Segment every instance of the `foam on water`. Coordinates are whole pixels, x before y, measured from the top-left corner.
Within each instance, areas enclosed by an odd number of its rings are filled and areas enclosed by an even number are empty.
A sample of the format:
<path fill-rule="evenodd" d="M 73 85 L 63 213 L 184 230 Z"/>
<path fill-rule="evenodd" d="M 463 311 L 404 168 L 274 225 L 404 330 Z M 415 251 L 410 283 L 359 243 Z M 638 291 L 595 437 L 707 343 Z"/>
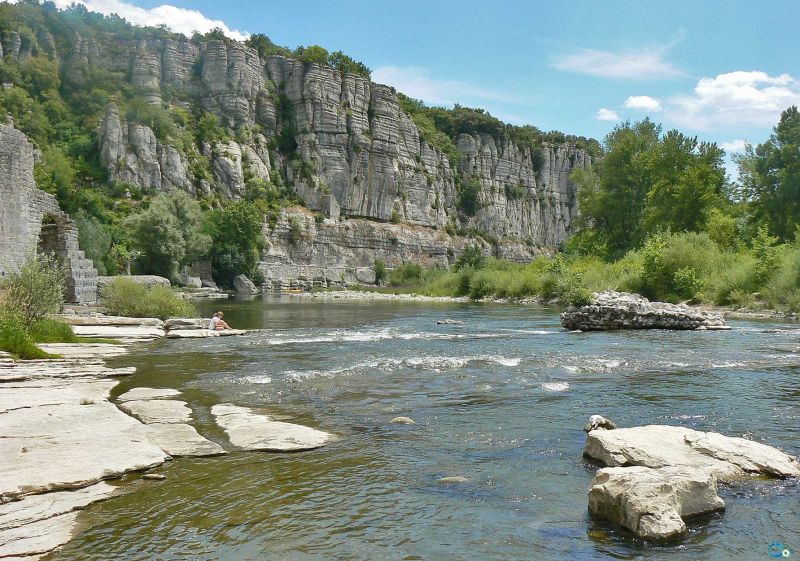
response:
<path fill-rule="evenodd" d="M 569 383 L 565 382 L 546 382 L 541 384 L 542 391 L 551 392 L 563 392 L 569 390 Z"/>

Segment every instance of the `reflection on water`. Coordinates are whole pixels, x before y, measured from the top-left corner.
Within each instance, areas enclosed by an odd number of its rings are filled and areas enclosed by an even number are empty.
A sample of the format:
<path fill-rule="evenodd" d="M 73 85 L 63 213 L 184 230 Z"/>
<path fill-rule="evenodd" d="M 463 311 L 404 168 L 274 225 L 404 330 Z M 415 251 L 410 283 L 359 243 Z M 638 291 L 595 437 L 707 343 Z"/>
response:
<path fill-rule="evenodd" d="M 213 303 L 205 311 L 222 307 L 231 326 L 260 330 L 240 338 L 156 342 L 115 362 L 136 365 L 140 370 L 114 391 L 118 394 L 134 386 L 178 387 L 191 402 L 198 431 L 226 446 L 226 438 L 209 416 L 209 406 L 224 401 L 251 406 L 343 436 L 325 449 L 290 455 L 237 452 L 223 458 L 175 460 L 159 470 L 169 478 L 156 484 L 130 476 L 122 487 L 130 493 L 90 507 L 82 518 L 86 529 L 53 560 L 113 559 L 118 560 L 179 559 L 261 560 L 352 559 L 363 560 L 436 559 L 629 559 L 710 560 L 763 558 L 771 541 L 800 545 L 799 483 L 755 481 L 721 491 L 728 510 L 691 523 L 691 534 L 680 546 L 650 546 L 587 515 L 586 492 L 595 468 L 582 461 L 583 425 L 591 413 L 602 413 L 624 426 L 648 423 L 677 424 L 765 441 L 795 455 L 800 453 L 800 383 L 798 376 L 800 333 L 794 326 L 740 322 L 732 332 L 635 332 L 572 334 L 561 331 L 555 310 L 507 306 L 313 301 L 286 298 L 264 301 Z M 470 481 L 455 486 L 436 483 L 443 476 L 464 476 Z M 397 415 L 411 416 L 418 423 L 412 426 L 387 424 Z M 465 321 L 463 326 L 435 324 L 444 317 Z"/>

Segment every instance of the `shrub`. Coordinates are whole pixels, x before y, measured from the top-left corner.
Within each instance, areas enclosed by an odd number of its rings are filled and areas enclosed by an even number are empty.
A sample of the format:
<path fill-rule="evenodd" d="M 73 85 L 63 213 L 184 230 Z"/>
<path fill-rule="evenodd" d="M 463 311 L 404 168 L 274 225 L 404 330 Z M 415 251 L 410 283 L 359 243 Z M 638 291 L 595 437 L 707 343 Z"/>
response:
<path fill-rule="evenodd" d="M 169 287 L 159 286 L 148 288 L 125 277 L 117 277 L 103 289 L 102 302 L 108 313 L 131 317 L 157 317 L 161 319 L 166 319 L 170 317 L 193 317 L 196 313 L 194 306 L 189 302 L 180 298 Z"/>
<path fill-rule="evenodd" d="M 65 281 L 65 275 L 56 257 L 51 254 L 35 254 L 20 268 L 19 272 L 11 274 L 4 284 L 6 291 L 6 300 L 14 303 L 25 325 L 27 326 L 51 313 L 59 312 L 64 301 Z"/>
<path fill-rule="evenodd" d="M 423 269 L 421 265 L 417 263 L 407 263 L 391 271 L 388 276 L 388 283 L 392 286 L 406 286 L 421 282 L 423 273 Z"/>
<path fill-rule="evenodd" d="M 380 259 L 375 259 L 374 264 L 375 280 L 376 284 L 380 284 L 384 280 L 386 276 L 386 270 L 384 261 Z"/>
<path fill-rule="evenodd" d="M 5 298 L 0 300 L 0 321 L 4 327 L 0 331 L 0 349 L 11 354 L 14 358 L 26 360 L 48 358 L 52 356 L 43 351 L 36 346 L 33 339 L 26 329 L 25 322 L 22 317 L 14 307 L 7 304 Z"/>
<path fill-rule="evenodd" d="M 481 269 L 486 263 L 486 259 L 483 253 L 482 247 L 478 244 L 466 244 L 461 255 L 455 263 L 455 268 L 458 270 L 465 268 Z"/>

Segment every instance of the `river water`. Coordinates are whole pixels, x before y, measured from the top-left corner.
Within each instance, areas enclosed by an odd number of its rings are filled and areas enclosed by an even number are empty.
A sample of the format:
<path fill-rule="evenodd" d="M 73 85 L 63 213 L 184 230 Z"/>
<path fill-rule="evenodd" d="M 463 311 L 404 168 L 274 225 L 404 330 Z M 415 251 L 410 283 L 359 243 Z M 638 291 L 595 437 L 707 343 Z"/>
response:
<path fill-rule="evenodd" d="M 622 332 L 575 334 L 561 330 L 555 309 L 495 305 L 328 301 L 286 297 L 219 304 L 231 326 L 261 330 L 242 337 L 158 342 L 141 346 L 114 364 L 138 366 L 138 372 L 115 389 L 114 396 L 136 386 L 179 388 L 192 406 L 198 431 L 225 446 L 225 437 L 210 419 L 209 406 L 228 401 L 336 433 L 342 438 L 321 450 L 292 454 L 236 452 L 222 458 L 178 459 L 158 469 L 169 478 L 163 482 L 142 481 L 136 474 L 121 482 L 127 494 L 91 506 L 82 516 L 84 530 L 53 559 L 174 560 L 606 560 L 617 559 L 678 560 L 769 559 L 766 548 L 775 540 L 800 550 L 800 483 L 789 481 L 754 481 L 721 491 L 727 510 L 692 522 L 690 536 L 677 546 L 651 546 L 588 516 L 586 494 L 595 469 L 581 458 L 588 416 L 598 412 L 625 426 L 653 423 L 673 424 L 752 438 L 800 455 L 800 328 L 795 324 L 734 322 L 730 332 Z M 444 485 L 436 481 L 443 476 L 464 476 L 468 483 Z M 413 426 L 387 424 L 400 414 L 417 420 Z M 443 318 L 462 320 L 465 326 L 436 325 Z"/>

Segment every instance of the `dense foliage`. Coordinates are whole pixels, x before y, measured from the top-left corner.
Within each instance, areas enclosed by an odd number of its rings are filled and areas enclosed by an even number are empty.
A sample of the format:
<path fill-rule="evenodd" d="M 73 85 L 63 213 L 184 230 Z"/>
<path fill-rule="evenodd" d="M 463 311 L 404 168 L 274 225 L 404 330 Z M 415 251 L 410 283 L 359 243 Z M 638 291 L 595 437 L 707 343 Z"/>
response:
<path fill-rule="evenodd" d="M 166 319 L 170 317 L 189 318 L 196 316 L 196 311 L 192 303 L 180 298 L 169 287 L 161 286 L 146 287 L 126 277 L 118 277 L 104 287 L 101 297 L 103 305 L 109 314 L 131 317 L 155 317 Z"/>
<path fill-rule="evenodd" d="M 64 324 L 47 318 L 48 314 L 60 311 L 64 301 L 65 276 L 56 258 L 50 255 L 35 254 L 15 273 L 9 276 L 0 287 L 0 349 L 22 359 L 46 358 L 50 356 L 35 345 L 39 342 L 72 342 L 76 339 L 70 327 Z"/>
<path fill-rule="evenodd" d="M 771 137 L 765 142 L 756 147 L 748 146 L 746 152 L 737 159 L 740 172 L 740 194 L 748 202 L 751 213 L 751 222 L 755 224 L 765 224 L 773 234 L 783 241 L 793 240 L 800 222 L 800 113 L 797 107 L 793 106 L 784 111 Z"/>
<path fill-rule="evenodd" d="M 725 172 L 723 165 L 723 151 L 713 144 L 698 142 L 697 137 L 689 137 L 675 130 L 663 134 L 660 126 L 647 119 L 637 123 L 626 122 L 617 126 L 605 139 L 605 155 L 589 170 L 580 169 L 574 173 L 573 180 L 580 185 L 579 202 L 584 229 L 584 239 L 573 243 L 591 243 L 587 249 L 593 253 L 616 256 L 641 245 L 648 236 L 660 230 L 697 231 L 704 229 L 711 210 L 721 208 L 724 202 Z"/>

